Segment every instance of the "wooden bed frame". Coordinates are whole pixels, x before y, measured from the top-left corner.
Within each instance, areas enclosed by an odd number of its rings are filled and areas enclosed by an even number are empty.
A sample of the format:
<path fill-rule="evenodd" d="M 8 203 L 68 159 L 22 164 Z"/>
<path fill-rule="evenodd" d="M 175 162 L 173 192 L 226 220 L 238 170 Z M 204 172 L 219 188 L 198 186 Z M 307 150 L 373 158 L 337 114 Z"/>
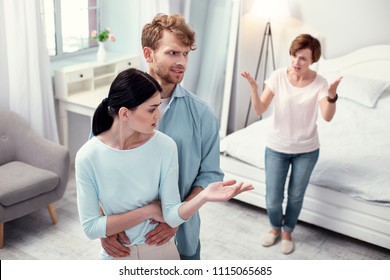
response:
<path fill-rule="evenodd" d="M 325 228 L 348 236 L 374 244 L 385 248 L 390 249 L 390 207 L 358 200 L 339 192 L 322 187 L 310 184 L 307 190 L 302 211 L 300 215 L 299 220 Z M 318 70 L 321 74 L 321 69 L 325 67 L 329 71 L 341 71 L 349 74 L 362 73 L 362 69 L 367 72 L 367 77 L 385 80 L 390 80 L 390 45 L 378 45 L 357 50 L 347 55 L 334 59 L 329 60 L 321 59 L 318 66 Z M 243 193 L 235 198 L 239 200 L 265 209 L 265 183 L 263 170 L 228 156 L 221 154 L 221 167 L 225 174 L 225 179 L 233 178 L 242 181 L 253 184 L 255 190 Z M 340 68 L 340 65 L 345 65 L 345 67 Z"/>

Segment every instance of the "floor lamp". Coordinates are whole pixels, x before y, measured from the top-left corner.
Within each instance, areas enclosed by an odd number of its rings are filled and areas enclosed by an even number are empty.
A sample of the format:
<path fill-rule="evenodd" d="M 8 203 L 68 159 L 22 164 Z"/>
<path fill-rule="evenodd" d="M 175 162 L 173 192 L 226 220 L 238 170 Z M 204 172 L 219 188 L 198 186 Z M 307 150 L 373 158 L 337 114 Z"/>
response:
<path fill-rule="evenodd" d="M 275 70 L 275 64 L 274 51 L 272 37 L 271 26 L 270 21 L 268 21 L 265 28 L 261 47 L 256 70 L 254 78 L 257 81 L 259 73 L 259 69 L 262 62 L 264 47 L 265 44 L 265 49 L 264 66 L 263 78 L 262 82 L 263 86 L 260 88 L 262 89 L 260 93 L 261 93 L 264 87 L 264 82 L 267 76 L 268 54 L 270 52 L 272 52 L 272 62 L 273 68 L 271 69 Z M 249 117 L 251 109 L 251 100 L 250 98 L 247 112 L 245 124 L 245 128 L 248 125 Z"/>

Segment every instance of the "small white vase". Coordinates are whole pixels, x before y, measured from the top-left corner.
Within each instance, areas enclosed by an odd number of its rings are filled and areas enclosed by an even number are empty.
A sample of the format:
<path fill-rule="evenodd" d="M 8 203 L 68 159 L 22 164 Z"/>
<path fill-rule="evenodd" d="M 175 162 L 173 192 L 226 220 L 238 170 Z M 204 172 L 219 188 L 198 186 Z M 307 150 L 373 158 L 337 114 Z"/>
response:
<path fill-rule="evenodd" d="M 97 60 L 99 62 L 104 62 L 106 59 L 106 55 L 105 42 L 98 42 Z"/>

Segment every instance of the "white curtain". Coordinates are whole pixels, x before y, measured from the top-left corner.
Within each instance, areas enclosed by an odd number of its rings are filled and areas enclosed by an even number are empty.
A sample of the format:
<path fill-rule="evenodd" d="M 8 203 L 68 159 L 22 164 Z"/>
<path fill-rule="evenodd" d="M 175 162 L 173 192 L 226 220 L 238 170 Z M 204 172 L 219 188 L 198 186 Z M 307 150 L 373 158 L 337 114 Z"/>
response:
<path fill-rule="evenodd" d="M 212 1 L 204 0 L 191 1 L 189 13 L 189 21 L 193 26 L 196 32 L 197 44 L 197 49 L 190 56 L 189 66 L 184 80 L 183 85 L 208 103 L 218 118 L 220 118 L 223 99 L 226 67 L 232 9 L 232 1 L 224 0 L 214 0 Z"/>
<path fill-rule="evenodd" d="M 151 21 L 157 13 L 171 14 L 176 13 L 183 14 L 189 2 L 180 0 L 141 0 L 140 3 L 140 20 L 139 25 L 141 31 L 143 27 L 146 23 L 151 22 Z"/>
<path fill-rule="evenodd" d="M 170 14 L 170 11 L 169 6 L 170 8 L 169 0 L 140 0 L 140 18 L 139 23 L 140 37 L 144 25 L 147 23 L 151 22 L 155 15 L 158 13 Z M 146 69 L 146 64 L 145 60 L 141 58 L 141 64 L 140 68 L 145 71 Z M 141 49 L 141 57 L 143 58 L 143 54 Z"/>
<path fill-rule="evenodd" d="M 0 107 L 6 108 L 19 114 L 28 120 L 35 131 L 46 138 L 57 143 L 59 142 L 54 104 L 54 100 L 50 66 L 50 60 L 46 42 L 44 23 L 42 21 L 39 0 L 1 0 L 0 11 L 0 31 L 2 35 L 0 64 L 1 84 L 0 88 L 1 92 Z"/>
<path fill-rule="evenodd" d="M 147 23 L 151 21 L 157 13 L 163 13 L 168 14 L 170 13 L 169 6 L 170 8 L 169 2 L 171 1 L 167 0 L 144 0 L 140 1 L 140 28 L 142 31 L 142 27 Z"/>

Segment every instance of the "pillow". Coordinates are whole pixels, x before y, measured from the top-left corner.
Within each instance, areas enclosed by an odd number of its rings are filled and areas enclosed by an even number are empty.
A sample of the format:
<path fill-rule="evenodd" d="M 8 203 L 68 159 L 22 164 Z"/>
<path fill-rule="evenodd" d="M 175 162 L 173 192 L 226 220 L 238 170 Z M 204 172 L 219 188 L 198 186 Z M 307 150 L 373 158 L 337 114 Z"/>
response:
<path fill-rule="evenodd" d="M 351 100 L 370 108 L 374 108 L 380 96 L 390 85 L 390 81 L 379 80 L 366 78 L 347 74 L 329 73 L 323 75 L 328 81 L 330 83 L 337 79 L 338 77 L 343 76 L 342 80 L 338 87 L 337 91 L 339 98 L 343 98 Z"/>

